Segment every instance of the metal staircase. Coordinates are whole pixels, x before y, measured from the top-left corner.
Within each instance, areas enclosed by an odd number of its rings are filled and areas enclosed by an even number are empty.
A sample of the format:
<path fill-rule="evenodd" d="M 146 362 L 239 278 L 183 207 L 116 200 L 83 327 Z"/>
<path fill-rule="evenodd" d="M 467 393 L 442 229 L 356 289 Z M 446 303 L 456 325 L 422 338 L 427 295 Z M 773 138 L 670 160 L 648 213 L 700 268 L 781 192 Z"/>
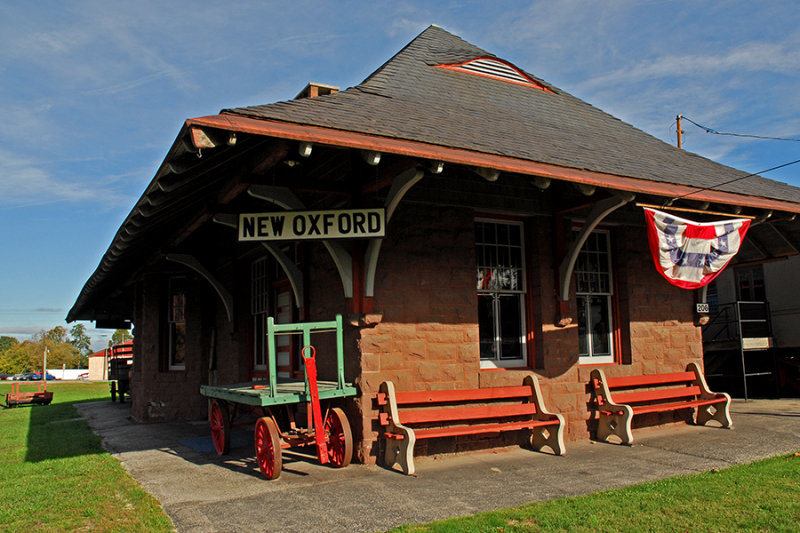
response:
<path fill-rule="evenodd" d="M 777 394 L 778 386 L 775 354 L 773 347 L 772 331 L 769 306 L 768 302 L 738 301 L 726 304 L 719 304 L 712 310 L 709 322 L 703 328 L 704 361 L 706 377 L 711 382 L 717 383 L 716 387 L 736 395 L 739 391 L 746 400 L 753 388 L 749 390 L 748 383 L 752 378 L 760 378 L 762 387 L 761 392 L 766 392 L 763 388 L 764 378 L 774 384 L 773 394 Z"/>

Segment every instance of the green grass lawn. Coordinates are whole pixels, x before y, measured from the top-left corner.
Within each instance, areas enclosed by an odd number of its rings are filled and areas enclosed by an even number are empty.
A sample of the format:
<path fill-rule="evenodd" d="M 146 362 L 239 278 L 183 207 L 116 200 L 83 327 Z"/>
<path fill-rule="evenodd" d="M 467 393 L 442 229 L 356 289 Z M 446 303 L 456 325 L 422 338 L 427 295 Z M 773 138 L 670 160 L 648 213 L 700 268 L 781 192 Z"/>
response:
<path fill-rule="evenodd" d="M 27 406 L 0 410 L 0 531 L 172 531 L 172 524 L 155 499 L 145 492 L 124 470 L 116 459 L 102 449 L 99 439 L 79 417 L 73 403 L 109 399 L 109 389 L 106 383 L 50 383 L 47 388 L 55 393 L 51 406 Z M 799 453 L 698 475 L 683 476 L 577 497 L 533 503 L 524 506 L 420 525 L 410 525 L 393 530 L 399 532 L 484 532 L 501 533 L 539 531 L 556 532 L 629 532 L 652 531 L 677 532 L 800 531 L 800 457 Z M 1 383 L 0 395 L 10 391 L 10 383 Z M 38 385 L 26 383 L 22 390 L 35 390 Z"/>
<path fill-rule="evenodd" d="M 102 449 L 101 439 L 92 433 L 73 405 L 78 402 L 110 399 L 108 383 L 66 383 L 48 383 L 48 390 L 55 392 L 53 402 L 50 406 L 23 406 L 0 410 L 0 531 L 68 531 L 79 530 L 102 531 L 172 531 L 172 524 L 156 500 L 141 488 L 112 456 Z M 0 390 L 3 400 L 11 388 L 11 383 L 1 383 Z M 37 384 L 23 384 L 21 391 L 36 390 Z"/>
<path fill-rule="evenodd" d="M 485 532 L 500 533 L 523 532 L 740 532 L 751 531 L 776 532 L 800 532 L 800 453 L 715 471 L 678 477 L 582 496 L 529 504 L 519 507 L 484 513 L 468 517 L 450 519 L 422 525 L 405 526 L 392 530 L 398 532 Z"/>

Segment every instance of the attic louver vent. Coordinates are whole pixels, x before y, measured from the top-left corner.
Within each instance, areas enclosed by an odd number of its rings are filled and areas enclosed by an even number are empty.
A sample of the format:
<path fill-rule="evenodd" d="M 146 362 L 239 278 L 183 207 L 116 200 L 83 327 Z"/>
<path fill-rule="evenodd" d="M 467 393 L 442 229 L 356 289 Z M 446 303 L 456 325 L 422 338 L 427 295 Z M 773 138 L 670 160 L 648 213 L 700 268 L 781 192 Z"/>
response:
<path fill-rule="evenodd" d="M 532 87 L 548 92 L 553 92 L 553 91 L 529 77 L 511 63 L 495 58 L 485 57 L 481 57 L 465 62 L 461 63 L 437 65 L 437 67 L 452 70 L 469 73 L 500 80 Z"/>

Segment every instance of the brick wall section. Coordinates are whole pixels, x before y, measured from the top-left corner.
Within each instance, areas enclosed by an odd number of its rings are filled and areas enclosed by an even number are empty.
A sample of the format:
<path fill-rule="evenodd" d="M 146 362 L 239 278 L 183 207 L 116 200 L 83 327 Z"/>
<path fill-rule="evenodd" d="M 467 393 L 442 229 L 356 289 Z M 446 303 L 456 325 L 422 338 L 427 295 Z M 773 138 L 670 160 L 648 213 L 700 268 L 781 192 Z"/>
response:
<path fill-rule="evenodd" d="M 384 312 L 382 323 L 373 329 L 361 329 L 361 375 L 358 380 L 363 396 L 359 403 L 365 435 L 358 448 L 360 461 L 375 461 L 377 430 L 374 397 L 382 380 L 393 379 L 398 390 L 424 390 L 519 385 L 530 370 L 479 371 L 478 334 L 474 282 L 473 212 L 469 210 L 428 210 L 417 206 L 402 210 L 389 228 L 390 234 L 381 252 L 376 289 L 376 310 Z M 604 366 L 605 372 L 610 376 L 682 371 L 689 362 L 702 362 L 701 332 L 692 324 L 694 293 L 670 286 L 656 271 L 649 254 L 644 227 L 618 227 L 612 231 L 617 289 L 623 333 L 620 349 L 629 364 Z M 551 218 L 537 217 L 525 226 L 536 246 L 528 246 L 528 264 L 533 276 L 528 289 L 534 295 L 529 327 L 533 329 L 536 366 L 548 409 L 565 415 L 567 441 L 586 440 L 595 428 L 590 409 L 589 373 L 592 367 L 578 365 L 578 326 L 559 328 L 553 326 L 558 310 Z M 482 445 L 468 439 L 447 439 L 429 446 L 427 452 L 454 451 Z M 675 420 L 686 414 L 655 415 L 652 420 L 637 420 L 637 425 Z M 506 444 L 510 437 L 493 438 L 488 444 Z M 575 300 L 570 298 L 570 315 L 575 317 Z M 432 235 L 437 235 L 435 244 L 427 245 Z M 447 296 L 437 287 L 449 287 Z"/>
<path fill-rule="evenodd" d="M 563 414 L 567 421 L 566 440 L 587 440 L 593 428 L 589 407 L 589 367 L 578 365 L 577 325 L 556 329 L 557 301 L 552 218 L 541 216 L 526 220 L 527 256 L 531 310 L 527 324 L 534 334 L 528 345 L 535 354 L 535 370 L 480 371 L 474 263 L 474 210 L 402 203 L 391 221 L 380 254 L 376 277 L 374 310 L 383 317 L 376 326 L 345 327 L 345 377 L 360 388 L 360 398 L 340 402 L 347 410 L 356 438 L 357 460 L 373 463 L 378 455 L 375 396 L 382 381 L 392 379 L 399 390 L 429 390 L 518 385 L 530 371 L 539 376 L 548 409 Z M 161 315 L 165 309 L 165 273 L 146 275 L 137 290 L 134 370 L 132 375 L 133 417 L 140 421 L 205 418 L 207 402 L 198 392 L 201 382 L 232 383 L 247 380 L 249 320 L 249 262 L 241 261 L 217 276 L 234 293 L 235 309 L 234 325 L 229 324 L 218 298 L 205 281 L 192 275 L 187 303 L 187 371 L 165 372 L 161 363 Z M 651 262 L 644 227 L 621 226 L 612 229 L 623 359 L 631 364 L 605 366 L 606 373 L 613 376 L 682 370 L 690 361 L 702 362 L 701 332 L 692 325 L 694 293 L 672 287 L 657 273 Z M 346 314 L 347 307 L 339 276 L 329 255 L 319 243 L 310 243 L 306 254 L 307 304 L 304 320 L 329 320 L 337 313 Z M 429 446 L 428 452 L 465 449 L 486 444 L 485 439 L 444 439 Z M 324 378 L 331 378 L 335 362 L 332 341 L 319 341 L 319 366 Z M 208 374 L 208 357 L 212 330 L 216 331 L 217 370 Z M 504 435 L 491 441 L 502 444 L 515 440 Z M 574 298 L 570 299 L 570 315 L 575 316 Z"/>
<path fill-rule="evenodd" d="M 200 419 L 207 417 L 207 399 L 199 394 L 200 385 L 211 382 L 228 383 L 243 381 L 246 373 L 239 355 L 242 333 L 232 328 L 228 323 L 224 308 L 206 281 L 187 273 L 186 328 L 186 369 L 169 371 L 164 361 L 166 337 L 164 333 L 166 306 L 166 276 L 159 274 L 146 275 L 138 290 L 134 342 L 134 367 L 131 377 L 132 399 L 132 417 L 138 422 L 153 422 L 165 420 Z M 209 372 L 209 359 L 213 337 L 218 362 L 216 371 Z"/>
<path fill-rule="evenodd" d="M 399 390 L 448 390 L 478 387 L 479 353 L 474 263 L 474 213 L 470 210 L 401 205 L 388 226 L 388 233 L 381 250 L 375 285 L 375 310 L 383 313 L 382 322 L 373 328 L 362 328 L 359 333 L 359 344 L 361 373 L 357 380 L 362 396 L 358 404 L 364 434 L 362 442 L 357 444 L 358 458 L 363 461 L 374 462 L 377 451 L 373 447 L 378 431 L 374 399 L 381 382 L 392 379 Z"/>

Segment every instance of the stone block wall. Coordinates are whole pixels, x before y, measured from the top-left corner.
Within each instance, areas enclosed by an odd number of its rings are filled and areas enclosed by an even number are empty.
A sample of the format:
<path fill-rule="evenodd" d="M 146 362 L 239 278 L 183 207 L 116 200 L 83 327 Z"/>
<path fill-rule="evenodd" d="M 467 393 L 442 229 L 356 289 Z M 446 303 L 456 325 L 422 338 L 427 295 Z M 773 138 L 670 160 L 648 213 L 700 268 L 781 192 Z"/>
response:
<path fill-rule="evenodd" d="M 187 276 L 186 325 L 186 370 L 169 370 L 165 361 L 166 349 L 167 276 L 158 273 L 148 274 L 139 285 L 135 312 L 134 351 L 134 364 L 131 376 L 132 416 L 138 422 L 155 422 L 165 420 L 188 420 L 201 419 L 207 417 L 207 399 L 199 394 L 200 384 L 237 382 L 243 379 L 240 358 L 230 356 L 239 352 L 243 335 L 228 323 L 227 316 L 216 295 L 206 281 L 188 272 L 180 272 Z M 217 370 L 209 370 L 209 359 L 212 349 L 212 340 L 217 359 Z"/>
<path fill-rule="evenodd" d="M 534 369 L 480 371 L 476 301 L 474 283 L 474 210 L 403 207 L 392 222 L 380 259 L 376 287 L 376 311 L 383 312 L 382 322 L 373 328 L 362 328 L 359 341 L 361 374 L 357 381 L 362 393 L 359 408 L 364 434 L 358 449 L 360 460 L 370 462 L 377 458 L 377 410 L 373 399 L 382 380 L 391 379 L 399 390 L 428 390 L 519 385 L 527 373 L 532 372 L 539 378 L 548 409 L 565 415 L 567 441 L 587 440 L 596 426 L 592 418 L 589 376 L 592 365 L 578 365 L 578 332 L 576 323 L 564 328 L 554 326 L 558 311 L 552 219 L 539 216 L 525 224 L 529 239 L 527 262 L 531 274 L 528 290 L 532 297 L 527 324 L 534 334 L 528 345 L 534 352 Z M 693 324 L 694 293 L 671 286 L 654 269 L 647 245 L 645 228 L 624 226 L 611 230 L 617 301 L 618 350 L 623 364 L 604 365 L 604 371 L 610 376 L 682 371 L 689 362 L 702 362 L 701 332 Z M 438 443 L 427 452 L 450 451 L 509 441 L 506 436 L 469 443 L 467 439 L 446 439 L 449 443 Z M 681 414 L 656 416 L 658 422 L 680 419 Z M 574 296 L 569 301 L 569 315 L 576 317 Z M 637 421 L 646 426 L 649 420 Z"/>
<path fill-rule="evenodd" d="M 357 399 L 340 402 L 347 410 L 356 439 L 357 461 L 374 462 L 379 453 L 376 397 L 381 381 L 392 379 L 399 390 L 434 390 L 519 385 L 528 371 L 538 375 L 548 408 L 566 416 L 568 441 L 586 440 L 593 430 L 588 383 L 591 366 L 579 366 L 577 324 L 562 328 L 554 326 L 558 313 L 553 217 L 535 216 L 525 221 L 528 280 L 528 345 L 533 364 L 530 369 L 481 371 L 475 278 L 474 209 L 402 203 L 391 220 L 380 254 L 375 282 L 374 317 L 367 326 L 346 315 L 345 348 L 346 379 L 355 383 L 361 392 Z M 161 271 L 146 275 L 137 288 L 134 368 L 132 377 L 133 415 L 137 421 L 205 418 L 208 403 L 198 392 L 201 383 L 232 383 L 248 379 L 249 263 L 241 261 L 219 275 L 223 284 L 234 292 L 234 324 L 229 324 L 222 305 L 207 282 L 187 272 L 190 282 L 187 304 L 187 370 L 174 372 L 164 370 L 162 316 L 166 311 L 166 275 Z M 619 226 L 611 228 L 621 363 L 603 367 L 609 376 L 680 371 L 691 361 L 702 362 L 701 332 L 693 324 L 694 293 L 670 286 L 656 271 L 649 254 L 644 227 Z M 305 261 L 306 301 L 300 320 L 329 320 L 337 313 L 347 314 L 347 305 L 336 266 L 320 243 L 310 243 Z M 447 451 L 510 442 L 508 436 L 485 439 L 453 439 L 435 443 L 428 451 Z M 336 363 L 332 340 L 324 340 L 318 345 L 321 376 L 330 380 Z M 213 332 L 217 369 L 208 371 Z M 569 303 L 569 315 L 576 316 L 574 296 Z"/>

